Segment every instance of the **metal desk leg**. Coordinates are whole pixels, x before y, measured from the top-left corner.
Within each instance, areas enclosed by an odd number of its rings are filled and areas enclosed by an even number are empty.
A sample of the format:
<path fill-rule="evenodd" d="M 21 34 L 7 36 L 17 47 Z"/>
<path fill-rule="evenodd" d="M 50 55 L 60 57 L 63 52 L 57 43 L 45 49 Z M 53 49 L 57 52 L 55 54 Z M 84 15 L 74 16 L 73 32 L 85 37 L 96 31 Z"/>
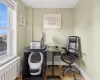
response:
<path fill-rule="evenodd" d="M 55 64 L 53 63 L 54 61 L 54 53 L 52 53 L 52 64 Z M 49 68 L 53 67 L 53 65 L 48 65 L 48 69 Z M 55 68 L 58 68 L 58 65 L 54 65 Z"/>
<path fill-rule="evenodd" d="M 52 74 L 54 77 L 54 53 L 52 53 Z"/>
<path fill-rule="evenodd" d="M 54 52 L 52 52 L 52 76 L 47 76 L 47 80 L 50 79 L 55 78 L 56 79 L 61 80 L 60 76 L 55 76 L 54 73 Z"/>

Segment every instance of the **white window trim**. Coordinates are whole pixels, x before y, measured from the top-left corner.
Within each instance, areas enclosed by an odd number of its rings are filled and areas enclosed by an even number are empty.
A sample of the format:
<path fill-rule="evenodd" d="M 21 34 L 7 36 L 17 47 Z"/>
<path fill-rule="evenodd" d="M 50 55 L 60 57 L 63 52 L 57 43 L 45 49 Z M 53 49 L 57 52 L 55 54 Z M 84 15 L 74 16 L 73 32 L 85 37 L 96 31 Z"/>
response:
<path fill-rule="evenodd" d="M 12 28 L 8 27 L 10 28 L 5 28 L 1 26 L 0 25 L 0 29 L 9 30 L 7 31 L 12 31 L 13 28 L 14 33 L 13 39 L 14 37 L 14 43 L 13 41 L 14 45 L 14 47 L 15 47 L 13 52 L 12 50 L 12 52 L 8 54 L 8 51 L 7 54 L 0 56 L 0 66 L 1 66 L 11 60 L 17 57 L 17 26 L 16 28 L 17 24 L 17 5 L 15 1 L 14 3 L 16 4 L 14 6 L 15 10 L 13 12 L 13 16 L 14 14 L 13 18 L 14 18 L 13 24 L 11 24 L 11 19 L 10 22 L 9 26 L 13 25 L 12 26 L 14 27 Z M 10 17 L 12 17 L 11 13 L 10 15 L 9 13 Z M 9 45 L 8 43 L 7 48 Z M 3 3 L 5 4 L 4 1 Z M 2 0 L 1 1 L 2 3 Z M 8 5 L 8 7 L 9 7 L 9 6 Z"/>

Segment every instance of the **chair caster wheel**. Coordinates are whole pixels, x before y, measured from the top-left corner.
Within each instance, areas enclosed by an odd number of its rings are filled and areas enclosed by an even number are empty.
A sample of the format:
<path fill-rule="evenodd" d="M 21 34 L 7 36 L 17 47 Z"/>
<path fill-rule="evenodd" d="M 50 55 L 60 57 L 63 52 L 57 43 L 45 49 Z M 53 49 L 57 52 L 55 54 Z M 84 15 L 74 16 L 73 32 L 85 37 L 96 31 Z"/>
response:
<path fill-rule="evenodd" d="M 64 76 L 64 74 L 61 75 Z"/>

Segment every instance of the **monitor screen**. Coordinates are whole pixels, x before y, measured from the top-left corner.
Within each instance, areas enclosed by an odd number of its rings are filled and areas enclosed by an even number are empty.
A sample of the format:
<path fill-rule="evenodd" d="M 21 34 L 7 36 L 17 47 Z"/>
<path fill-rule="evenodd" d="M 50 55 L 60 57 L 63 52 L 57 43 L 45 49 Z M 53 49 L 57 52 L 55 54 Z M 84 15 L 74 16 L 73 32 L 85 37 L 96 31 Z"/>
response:
<path fill-rule="evenodd" d="M 43 31 L 42 36 L 41 42 L 44 43 L 46 42 L 46 35 Z"/>

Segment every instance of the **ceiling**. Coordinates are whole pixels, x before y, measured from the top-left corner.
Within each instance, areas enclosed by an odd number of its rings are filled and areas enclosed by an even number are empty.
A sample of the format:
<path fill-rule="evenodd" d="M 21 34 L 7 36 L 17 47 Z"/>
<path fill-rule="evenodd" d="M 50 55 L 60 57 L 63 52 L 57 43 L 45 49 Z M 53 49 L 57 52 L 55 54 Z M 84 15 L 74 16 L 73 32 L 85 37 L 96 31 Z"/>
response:
<path fill-rule="evenodd" d="M 26 6 L 30 6 L 34 8 L 74 8 L 79 1 L 80 0 L 21 0 Z"/>

